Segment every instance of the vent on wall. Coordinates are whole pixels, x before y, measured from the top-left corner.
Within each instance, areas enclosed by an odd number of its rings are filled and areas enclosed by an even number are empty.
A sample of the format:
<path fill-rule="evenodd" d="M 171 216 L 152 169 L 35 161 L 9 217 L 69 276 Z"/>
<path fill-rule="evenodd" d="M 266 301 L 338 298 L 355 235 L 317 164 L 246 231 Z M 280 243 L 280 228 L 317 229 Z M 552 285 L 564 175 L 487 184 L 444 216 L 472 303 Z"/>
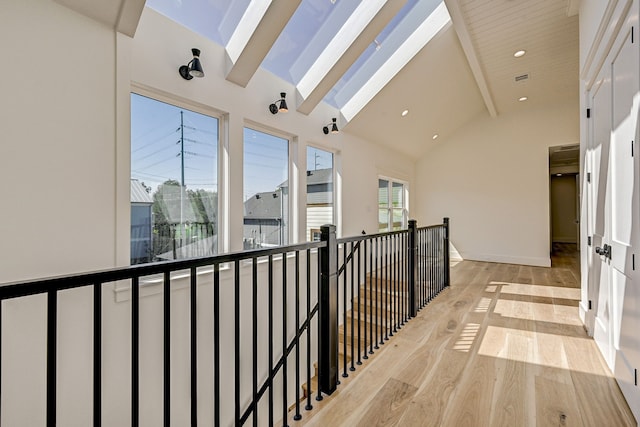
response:
<path fill-rule="evenodd" d="M 525 74 L 519 75 L 515 77 L 515 81 L 518 82 L 524 81 L 529 79 L 529 74 L 527 73 Z"/>

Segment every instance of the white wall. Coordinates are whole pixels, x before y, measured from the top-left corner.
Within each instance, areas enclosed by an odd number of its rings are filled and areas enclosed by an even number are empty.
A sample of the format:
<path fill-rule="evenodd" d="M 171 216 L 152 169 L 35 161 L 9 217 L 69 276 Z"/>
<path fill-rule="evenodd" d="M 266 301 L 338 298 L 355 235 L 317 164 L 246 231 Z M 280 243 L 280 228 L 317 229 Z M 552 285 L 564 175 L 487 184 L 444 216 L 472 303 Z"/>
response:
<path fill-rule="evenodd" d="M 4 1 L 0 3 L 0 48 L 3 58 L 0 82 L 0 112 L 3 141 L 0 159 L 0 176 L 4 184 L 0 190 L 3 209 L 0 234 L 4 243 L 0 247 L 0 282 L 103 268 L 114 265 L 115 252 L 114 190 L 115 176 L 115 35 L 113 31 L 50 1 L 40 0 Z"/>
<path fill-rule="evenodd" d="M 3 65 L 0 70 L 0 112 L 3 140 L 0 158 L 0 197 L 2 208 L 0 227 L 0 282 L 112 267 L 115 262 L 115 134 L 116 37 L 113 31 L 49 0 L 0 1 L 0 48 Z M 45 368 L 44 341 L 46 305 L 45 298 L 39 297 L 3 302 L 2 425 L 44 425 Z M 81 303 L 80 293 L 60 295 L 61 352 L 78 356 L 59 362 L 59 426 L 87 426 L 91 417 L 91 394 L 76 385 L 84 384 L 91 367 L 90 353 L 91 333 L 90 323 L 77 322 L 92 305 Z"/>
<path fill-rule="evenodd" d="M 417 163 L 416 188 L 417 217 L 420 223 L 436 223 L 446 216 L 451 217 L 451 242 L 464 259 L 546 266 L 550 265 L 549 249 L 549 199 L 548 146 L 576 143 L 579 139 L 577 103 L 536 110 L 523 109 L 522 113 L 503 114 L 494 119 L 485 114 L 481 115 L 448 138 L 435 142 L 436 146 Z"/>

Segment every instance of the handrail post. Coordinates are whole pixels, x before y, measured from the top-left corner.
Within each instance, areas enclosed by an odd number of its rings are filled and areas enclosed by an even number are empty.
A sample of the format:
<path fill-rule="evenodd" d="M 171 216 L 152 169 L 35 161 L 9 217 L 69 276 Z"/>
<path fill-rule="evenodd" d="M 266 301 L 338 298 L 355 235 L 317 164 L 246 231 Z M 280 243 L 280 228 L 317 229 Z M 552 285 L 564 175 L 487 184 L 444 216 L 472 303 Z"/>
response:
<path fill-rule="evenodd" d="M 445 277 L 445 281 L 444 286 L 446 287 L 450 286 L 450 246 L 449 242 L 450 230 L 450 220 L 447 216 L 443 219 L 444 227 L 444 239 L 443 243 L 444 249 L 444 256 L 445 272 L 444 270 Z"/>
<path fill-rule="evenodd" d="M 408 289 L 409 295 L 408 299 L 409 309 L 409 316 L 414 318 L 417 314 L 417 267 L 417 220 L 409 220 L 408 225 Z"/>
<path fill-rule="evenodd" d="M 320 267 L 321 271 L 320 278 L 319 325 L 318 343 L 319 355 L 319 388 L 322 393 L 331 394 L 336 390 L 338 381 L 338 287 L 337 266 L 338 248 L 336 234 L 336 227 L 332 225 L 322 225 L 321 230 L 321 240 L 326 242 L 327 246 L 319 249 Z"/>

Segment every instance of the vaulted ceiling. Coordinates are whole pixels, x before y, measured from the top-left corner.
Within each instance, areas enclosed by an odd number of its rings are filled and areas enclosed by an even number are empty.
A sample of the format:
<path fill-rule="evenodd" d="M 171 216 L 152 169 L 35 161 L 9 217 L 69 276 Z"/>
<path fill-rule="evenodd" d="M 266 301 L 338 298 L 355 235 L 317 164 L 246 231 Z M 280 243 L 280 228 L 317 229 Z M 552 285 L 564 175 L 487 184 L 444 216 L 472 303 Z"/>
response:
<path fill-rule="evenodd" d="M 148 5 L 226 47 L 228 67 L 225 79 L 245 87 L 258 68 L 263 67 L 296 85 L 296 96 L 289 99 L 289 107 L 307 115 L 322 101 L 339 109 L 341 130 L 414 156 L 420 156 L 479 114 L 495 117 L 508 113 L 578 100 L 578 0 L 333 0 L 233 0 L 146 0 Z M 133 37 L 145 0 L 54 0 L 105 24 Z M 527 52 L 519 58 L 513 55 L 519 49 Z M 190 14 L 197 17 L 197 22 L 190 26 Z"/>

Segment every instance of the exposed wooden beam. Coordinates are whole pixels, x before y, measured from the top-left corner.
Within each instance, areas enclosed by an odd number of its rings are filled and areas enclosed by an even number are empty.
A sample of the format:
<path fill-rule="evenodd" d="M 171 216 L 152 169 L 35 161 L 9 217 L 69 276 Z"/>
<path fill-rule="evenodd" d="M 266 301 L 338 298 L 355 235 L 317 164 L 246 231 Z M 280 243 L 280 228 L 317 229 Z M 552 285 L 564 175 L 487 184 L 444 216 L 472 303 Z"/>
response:
<path fill-rule="evenodd" d="M 468 62 L 482 96 L 486 107 L 491 117 L 495 118 L 498 114 L 485 76 L 481 65 L 477 55 L 463 14 L 460 8 L 457 0 L 444 0 L 452 20 L 455 29 Z"/>
<path fill-rule="evenodd" d="M 241 22 L 227 45 L 227 70 L 226 79 L 243 87 L 246 86 L 266 56 L 276 40 L 301 2 L 301 0 L 271 1 L 264 0 L 253 0 Z M 265 3 L 269 3 L 261 17 L 254 23 L 249 14 L 254 3 Z M 260 4 L 256 8 L 260 8 Z"/>

